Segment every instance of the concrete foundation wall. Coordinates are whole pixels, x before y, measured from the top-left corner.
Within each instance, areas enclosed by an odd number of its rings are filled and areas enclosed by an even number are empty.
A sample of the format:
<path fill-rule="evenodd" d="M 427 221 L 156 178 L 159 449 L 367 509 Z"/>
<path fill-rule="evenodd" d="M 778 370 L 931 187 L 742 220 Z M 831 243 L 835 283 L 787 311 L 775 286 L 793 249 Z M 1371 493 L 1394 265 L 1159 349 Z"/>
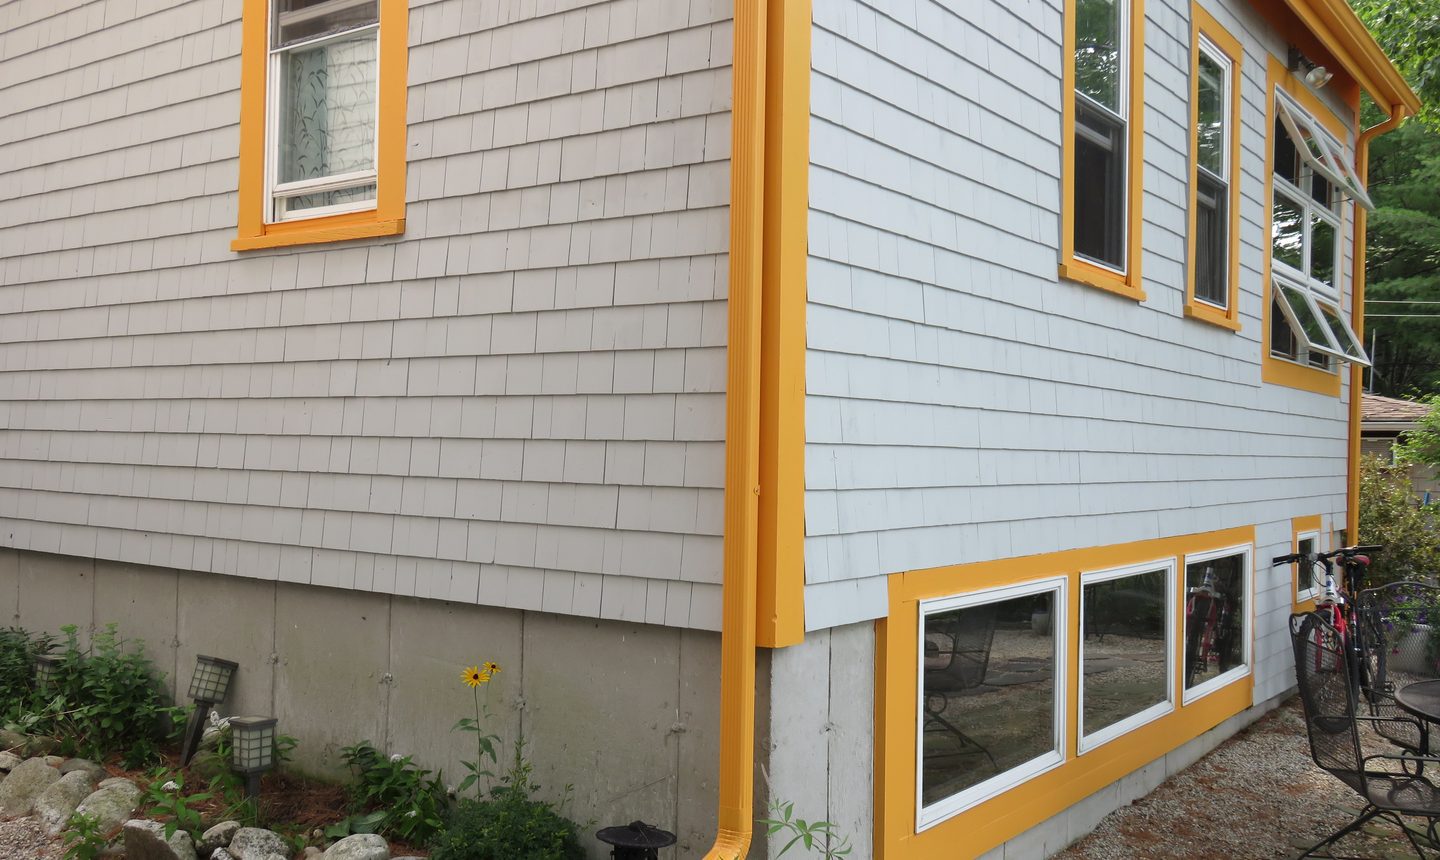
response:
<path fill-rule="evenodd" d="M 197 652 L 236 660 L 241 666 L 223 714 L 275 714 L 282 732 L 299 738 L 295 763 L 307 772 L 342 775 L 341 748 L 367 738 L 388 753 L 408 754 L 455 785 L 464 776 L 460 761 L 476 754 L 470 736 L 449 731 L 458 719 L 473 713 L 472 694 L 460 681 L 462 667 L 492 659 L 503 672 L 483 692 L 506 751 L 523 730 L 544 798 L 559 799 L 566 784 L 575 786 L 568 815 L 600 826 L 642 819 L 678 833 L 678 857 L 700 856 L 715 833 L 715 772 L 718 754 L 719 636 L 702 632 L 341 590 L 0 549 L 0 624 L 56 633 L 66 623 L 88 630 L 114 621 L 124 636 L 140 639 L 173 688 L 187 689 Z M 588 835 L 592 857 L 606 856 Z"/>

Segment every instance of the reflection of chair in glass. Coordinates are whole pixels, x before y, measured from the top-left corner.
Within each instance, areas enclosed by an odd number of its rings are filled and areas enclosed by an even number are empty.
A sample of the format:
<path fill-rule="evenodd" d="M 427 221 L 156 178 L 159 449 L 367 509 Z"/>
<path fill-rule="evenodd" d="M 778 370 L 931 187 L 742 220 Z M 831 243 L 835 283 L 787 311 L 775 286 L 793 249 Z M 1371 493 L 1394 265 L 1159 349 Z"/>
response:
<path fill-rule="evenodd" d="M 1385 723 L 1416 722 L 1404 719 L 1359 715 L 1356 688 L 1350 683 L 1351 664 L 1343 655 L 1343 645 L 1338 632 L 1315 613 L 1291 616 L 1291 631 L 1297 680 L 1302 702 L 1312 756 L 1317 765 L 1356 791 L 1367 803 L 1357 818 L 1299 856 L 1310 857 L 1330 847 L 1344 836 L 1359 829 L 1375 817 L 1383 817 L 1400 825 L 1419 857 L 1427 856 L 1399 816 L 1407 815 L 1427 818 L 1427 839 L 1436 842 L 1436 822 L 1440 817 L 1440 788 L 1413 770 L 1417 758 L 1409 755 L 1366 755 L 1361 745 L 1358 723 L 1365 723 L 1377 728 Z"/>
<path fill-rule="evenodd" d="M 990 657 L 996 623 L 994 606 L 980 606 L 926 619 L 924 653 L 924 734 L 947 736 L 954 742 L 954 749 L 931 752 L 927 749 L 926 758 L 983 755 L 988 759 L 992 768 L 999 769 L 990 751 L 969 736 L 944 715 L 953 698 L 979 687 L 984 681 Z"/>

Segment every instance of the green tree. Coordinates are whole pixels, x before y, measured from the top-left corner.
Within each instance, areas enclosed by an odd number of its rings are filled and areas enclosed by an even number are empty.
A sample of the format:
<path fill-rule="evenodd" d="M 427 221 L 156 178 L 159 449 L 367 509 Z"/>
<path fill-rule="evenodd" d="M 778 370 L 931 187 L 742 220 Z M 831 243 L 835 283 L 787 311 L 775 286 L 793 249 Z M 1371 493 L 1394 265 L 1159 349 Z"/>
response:
<path fill-rule="evenodd" d="M 1440 0 L 1351 0 L 1351 6 L 1365 23 L 1381 47 L 1411 85 L 1424 104 L 1420 117 L 1427 125 L 1440 128 Z"/>
<path fill-rule="evenodd" d="M 1359 513 L 1359 543 L 1382 545 L 1385 549 L 1374 557 L 1370 571 L 1370 583 L 1375 584 L 1404 579 L 1430 579 L 1440 572 L 1440 525 L 1435 507 L 1419 505 L 1406 468 L 1391 466 L 1377 457 L 1364 457 L 1361 466 Z"/>

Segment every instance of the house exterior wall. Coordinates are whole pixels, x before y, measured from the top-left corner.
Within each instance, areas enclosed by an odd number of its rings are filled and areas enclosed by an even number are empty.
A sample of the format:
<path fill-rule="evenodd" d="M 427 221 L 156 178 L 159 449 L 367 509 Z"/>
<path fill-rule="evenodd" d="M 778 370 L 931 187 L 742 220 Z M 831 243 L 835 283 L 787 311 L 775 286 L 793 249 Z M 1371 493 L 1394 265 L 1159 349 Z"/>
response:
<path fill-rule="evenodd" d="M 410 3 L 406 232 L 392 239 L 235 253 L 241 14 L 242 0 L 133 1 L 101 4 L 15 3 L 0 22 L 0 450 L 0 544 L 16 548 L 178 569 L 576 615 L 718 630 L 723 463 L 731 6 L 726 0 L 536 4 Z"/>

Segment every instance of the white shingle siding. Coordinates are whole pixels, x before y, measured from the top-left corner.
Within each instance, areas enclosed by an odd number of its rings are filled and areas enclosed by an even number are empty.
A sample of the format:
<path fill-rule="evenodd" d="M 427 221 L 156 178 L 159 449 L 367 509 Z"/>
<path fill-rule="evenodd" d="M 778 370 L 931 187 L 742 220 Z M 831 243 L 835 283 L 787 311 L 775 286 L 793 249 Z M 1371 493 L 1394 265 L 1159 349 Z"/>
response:
<path fill-rule="evenodd" d="M 7 546 L 198 570 L 700 628 L 719 626 L 731 27 L 729 2 L 468 3 L 411 3 L 406 234 L 390 240 L 235 254 L 240 0 L 97 4 L 13 2 L 0 11 L 0 424 L 0 538 Z"/>
<path fill-rule="evenodd" d="M 1143 274 L 1148 298 L 1142 305 L 1078 284 L 1057 282 L 1060 192 L 1061 2 L 942 4 L 919 0 L 820 0 L 814 4 L 807 379 L 806 529 L 807 625 L 816 628 L 885 615 L 884 575 L 896 572 L 1257 524 L 1258 701 L 1286 686 L 1282 615 L 1289 611 L 1290 571 L 1266 568 L 1269 557 L 1289 545 L 1291 516 L 1327 514 L 1327 528 L 1344 526 L 1347 405 L 1341 400 L 1260 383 L 1263 284 L 1267 52 L 1283 57 L 1287 46 L 1246 3 L 1205 4 L 1243 44 L 1241 333 L 1235 334 L 1183 317 L 1189 136 L 1190 5 L 1184 0 L 1146 0 Z M 1353 219 L 1348 204 L 1342 248 L 1349 266 Z"/>

